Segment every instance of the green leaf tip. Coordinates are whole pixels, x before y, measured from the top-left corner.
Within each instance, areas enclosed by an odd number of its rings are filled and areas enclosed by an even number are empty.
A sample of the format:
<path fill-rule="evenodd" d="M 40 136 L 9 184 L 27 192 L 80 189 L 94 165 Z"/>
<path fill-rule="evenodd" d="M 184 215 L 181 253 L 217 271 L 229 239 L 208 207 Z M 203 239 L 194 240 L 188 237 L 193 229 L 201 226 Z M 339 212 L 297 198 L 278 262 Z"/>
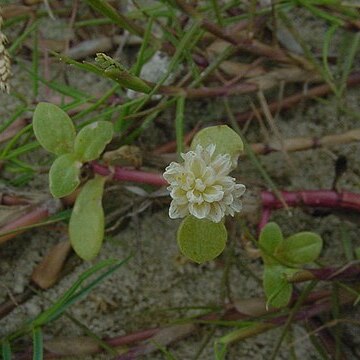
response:
<path fill-rule="evenodd" d="M 60 156 L 55 160 L 50 169 L 49 176 L 49 185 L 51 194 L 56 198 L 60 198 L 69 195 L 77 188 L 80 183 L 80 175 L 82 164 L 76 157 L 74 154 L 70 153 L 71 154 L 65 154 Z"/>
<path fill-rule="evenodd" d="M 283 241 L 283 237 L 282 232 L 279 226 L 274 222 L 268 222 L 262 230 L 259 237 L 259 242 L 260 248 L 264 263 L 269 264 L 274 264 L 278 262 L 271 256 L 274 256 L 276 249 Z"/>
<path fill-rule="evenodd" d="M 236 167 L 237 161 L 240 154 L 244 148 L 243 142 L 240 136 L 236 132 L 226 125 L 218 125 L 204 128 L 197 133 L 192 141 L 191 145 L 191 149 L 194 150 L 198 144 L 205 148 L 207 146 L 211 144 L 216 144 L 215 155 L 222 154 L 228 154 L 231 156 L 233 163 L 233 167 Z"/>
<path fill-rule="evenodd" d="M 293 285 L 287 282 L 286 275 L 287 268 L 283 266 L 279 265 L 269 265 L 265 267 L 263 277 L 263 283 L 264 289 L 267 299 L 267 304 L 272 306 L 276 308 L 285 307 L 289 302 L 291 298 Z"/>
<path fill-rule="evenodd" d="M 323 243 L 322 238 L 318 234 L 311 232 L 300 232 L 285 239 L 281 245 L 276 249 L 276 256 L 280 259 L 287 263 L 296 265 L 299 264 L 304 264 L 314 262 L 319 256 L 322 249 Z"/>
<path fill-rule="evenodd" d="M 76 133 L 74 125 L 70 117 L 59 107 L 53 104 L 44 102 L 39 102 L 35 109 L 33 117 L 33 128 L 35 135 L 41 146 L 48 151 L 57 155 L 68 153 L 73 151 L 74 142 Z"/>
<path fill-rule="evenodd" d="M 97 176 L 93 179 L 88 181 L 84 186 L 76 200 L 70 220 L 69 227 L 69 232 L 70 242 L 74 250 L 81 259 L 89 261 L 93 259 L 100 251 L 104 236 L 104 213 L 102 205 L 102 200 L 104 185 L 106 178 L 101 176 Z"/>
<path fill-rule="evenodd" d="M 118 83 L 122 86 L 129 89 L 147 94 L 151 92 L 152 88 L 147 82 L 129 72 L 124 66 L 117 61 L 113 59 L 109 56 L 103 53 L 97 53 L 95 60 L 97 67 L 103 71 L 103 75 L 110 78 Z"/>
<path fill-rule="evenodd" d="M 105 121 L 97 121 L 86 126 L 80 130 L 75 139 L 74 152 L 79 161 L 86 162 L 94 160 L 98 158 L 104 150 L 107 144 L 112 140 L 113 134 L 113 126 L 111 122 Z"/>
<path fill-rule="evenodd" d="M 221 254 L 225 247 L 227 239 L 227 231 L 223 223 L 215 223 L 204 219 L 200 220 L 192 216 L 187 216 L 182 222 L 178 230 L 177 237 L 178 245 L 182 253 L 191 260 L 200 264 L 212 260 Z"/>

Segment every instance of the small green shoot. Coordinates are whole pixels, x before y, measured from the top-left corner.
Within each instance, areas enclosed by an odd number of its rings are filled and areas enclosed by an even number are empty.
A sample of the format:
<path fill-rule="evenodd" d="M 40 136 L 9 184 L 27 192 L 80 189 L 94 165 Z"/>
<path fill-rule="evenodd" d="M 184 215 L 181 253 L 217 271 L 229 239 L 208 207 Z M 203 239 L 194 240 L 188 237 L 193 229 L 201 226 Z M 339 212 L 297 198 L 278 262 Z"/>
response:
<path fill-rule="evenodd" d="M 80 184 L 80 176 L 83 163 L 98 159 L 108 143 L 113 139 L 113 124 L 106 121 L 97 121 L 83 127 L 77 135 L 72 121 L 66 113 L 55 105 L 46 103 L 39 103 L 36 108 L 33 120 L 34 132 L 40 144 L 48 151 L 58 155 L 51 167 L 49 174 L 49 182 L 51 194 L 58 199 L 73 193 Z M 84 260 L 91 260 L 97 255 L 101 247 L 104 235 L 104 214 L 101 202 L 103 193 L 104 184 L 106 179 L 102 177 L 98 177 L 87 182 L 78 196 L 75 203 L 69 226 L 70 241 L 76 253 Z"/>
<path fill-rule="evenodd" d="M 43 335 L 42 331 L 40 327 L 35 327 L 33 330 L 33 360 L 42 360 L 43 358 Z"/>
<path fill-rule="evenodd" d="M 292 284 L 288 282 L 287 278 L 299 271 L 297 266 L 308 263 L 312 263 L 319 257 L 323 244 L 322 239 L 319 235 L 312 232 L 301 232 L 284 239 L 280 228 L 275 222 L 269 222 L 262 230 L 259 237 L 259 245 L 264 263 L 264 268 L 263 283 L 265 294 L 267 298 L 267 304 L 277 308 L 284 307 L 289 303 L 292 292 Z"/>

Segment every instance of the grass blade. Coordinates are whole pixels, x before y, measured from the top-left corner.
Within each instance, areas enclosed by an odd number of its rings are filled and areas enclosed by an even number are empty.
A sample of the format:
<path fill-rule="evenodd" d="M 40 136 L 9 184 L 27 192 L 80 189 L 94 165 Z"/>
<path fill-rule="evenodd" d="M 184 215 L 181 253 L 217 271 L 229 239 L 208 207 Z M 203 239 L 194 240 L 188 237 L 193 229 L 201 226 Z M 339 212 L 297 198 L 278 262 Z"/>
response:
<path fill-rule="evenodd" d="M 37 327 L 33 329 L 33 360 L 43 360 L 43 334 L 41 328 Z"/>
<path fill-rule="evenodd" d="M 143 37 L 144 33 L 144 30 L 126 17 L 115 10 L 110 4 L 103 0 L 86 0 L 87 3 L 93 8 L 99 12 L 103 15 L 110 19 L 116 24 L 125 29 L 131 33 Z"/>
<path fill-rule="evenodd" d="M 14 40 L 12 44 L 8 49 L 9 54 L 12 56 L 14 55 L 16 51 L 22 44 L 31 33 L 36 30 L 38 26 L 39 20 L 38 20 L 34 22 L 23 32 L 23 33 Z"/>
<path fill-rule="evenodd" d="M 350 40 L 350 44 L 348 44 L 348 41 L 344 41 L 344 45 L 347 44 L 343 51 L 344 55 L 341 64 L 342 64 L 341 69 L 341 75 L 339 91 L 340 96 L 342 95 L 347 86 L 346 82 L 353 66 L 354 61 L 358 52 L 360 43 L 360 32 L 358 32 L 353 35 L 353 39 Z M 347 33 L 345 36 L 349 36 Z"/>
<path fill-rule="evenodd" d="M 224 100 L 225 109 L 229 118 L 231 125 L 236 132 L 240 135 L 244 143 L 244 148 L 247 155 L 269 186 L 273 191 L 277 197 L 282 203 L 285 209 L 289 209 L 276 185 L 271 178 L 259 161 L 254 152 L 242 134 L 242 132 L 234 117 L 229 105 L 227 99 Z"/>
<path fill-rule="evenodd" d="M 140 49 L 138 54 L 136 63 L 134 67 L 133 74 L 136 76 L 140 76 L 141 69 L 144 64 L 146 61 L 145 56 L 144 58 L 146 47 L 148 46 L 150 38 L 152 26 L 154 21 L 153 17 L 150 17 L 144 36 Z"/>
<path fill-rule="evenodd" d="M 36 99 L 38 95 L 39 83 L 38 76 L 39 78 L 39 56 L 38 37 L 39 33 L 38 31 L 38 27 L 36 27 L 33 35 L 33 39 L 32 60 L 32 67 L 33 77 L 32 75 L 33 81 L 33 95 L 34 99 Z"/>
<path fill-rule="evenodd" d="M 129 260 L 130 256 L 124 260 L 105 260 L 100 262 L 89 269 L 82 274 L 79 278 L 65 294 L 52 306 L 44 312 L 37 317 L 33 322 L 33 326 L 41 326 L 49 322 L 54 320 L 60 316 L 68 307 L 81 298 L 85 296 L 100 282 L 105 278 L 110 275 L 125 263 Z M 110 266 L 112 267 L 103 274 L 98 277 L 88 285 L 83 288 L 84 289 L 79 290 L 84 281 L 85 281 L 94 274 L 99 271 Z"/>
<path fill-rule="evenodd" d="M 176 132 L 177 152 L 179 157 L 181 155 L 179 154 L 183 151 L 184 145 L 184 118 L 185 102 L 185 98 L 184 96 L 180 96 L 177 100 L 176 107 L 176 117 L 175 122 Z"/>
<path fill-rule="evenodd" d="M 11 360 L 11 350 L 10 343 L 6 340 L 5 339 L 2 343 L 2 359 L 5 360 Z"/>

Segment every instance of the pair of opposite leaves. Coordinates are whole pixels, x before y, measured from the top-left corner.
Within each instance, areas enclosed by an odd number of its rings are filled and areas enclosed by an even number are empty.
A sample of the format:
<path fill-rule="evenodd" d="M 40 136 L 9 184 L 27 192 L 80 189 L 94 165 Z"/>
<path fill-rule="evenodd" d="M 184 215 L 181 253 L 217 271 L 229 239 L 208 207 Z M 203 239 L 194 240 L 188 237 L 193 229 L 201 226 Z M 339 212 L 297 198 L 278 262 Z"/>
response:
<path fill-rule="evenodd" d="M 321 237 L 315 233 L 306 231 L 298 233 L 284 239 L 282 232 L 279 226 L 273 222 L 269 222 L 263 229 L 260 234 L 259 241 L 259 245 L 264 263 L 263 284 L 268 303 L 275 307 L 283 307 L 287 305 L 291 298 L 293 286 L 287 279 L 299 271 L 298 266 L 308 263 L 314 262 L 318 257 L 322 249 L 323 242 Z"/>
<path fill-rule="evenodd" d="M 35 110 L 33 120 L 33 128 L 36 137 L 42 147 L 58 156 L 52 165 L 49 174 L 50 191 L 54 197 L 59 198 L 70 194 L 80 185 L 80 175 L 82 164 L 97 159 L 111 140 L 113 136 L 113 126 L 110 122 L 98 121 L 83 127 L 77 135 L 75 127 L 70 117 L 61 109 L 55 105 L 48 103 L 39 103 Z M 89 260 L 95 257 L 100 250 L 104 235 L 104 214 L 101 202 L 104 189 L 105 177 L 97 176 L 93 179 L 86 182 L 76 200 L 70 220 L 69 227 L 69 235 L 72 246 L 77 254 L 84 260 Z"/>

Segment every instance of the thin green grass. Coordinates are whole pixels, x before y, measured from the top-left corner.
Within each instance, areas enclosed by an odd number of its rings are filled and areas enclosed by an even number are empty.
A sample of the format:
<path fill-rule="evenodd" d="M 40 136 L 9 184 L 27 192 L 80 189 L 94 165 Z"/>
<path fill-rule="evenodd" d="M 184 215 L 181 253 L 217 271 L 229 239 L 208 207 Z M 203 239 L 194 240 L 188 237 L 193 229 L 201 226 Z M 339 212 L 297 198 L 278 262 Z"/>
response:
<path fill-rule="evenodd" d="M 105 1 L 101 0 L 86 0 L 87 3 L 96 10 L 111 20 L 115 24 L 122 28 L 128 30 L 132 34 L 137 35 L 143 37 L 145 31 L 138 25 L 137 25 L 127 17 L 115 10 L 110 4 Z"/>
<path fill-rule="evenodd" d="M 39 92 L 39 72 L 40 74 L 39 67 L 39 58 L 38 35 L 38 26 L 37 26 L 33 34 L 33 40 L 32 59 L 32 63 L 33 83 L 33 97 L 35 100 L 38 96 Z"/>
<path fill-rule="evenodd" d="M 340 308 L 339 293 L 340 289 L 338 284 L 334 281 L 332 288 L 332 294 L 331 298 L 332 304 L 332 316 L 335 321 L 341 318 Z M 332 333 L 334 334 L 335 344 L 335 351 L 334 358 L 335 360 L 339 360 L 342 356 L 343 351 L 342 346 L 341 335 L 341 324 L 337 323 L 336 323 L 332 329 Z"/>
<path fill-rule="evenodd" d="M 26 106 L 22 105 L 20 105 L 10 117 L 9 119 L 3 122 L 4 123 L 0 125 L 0 133 L 4 132 L 9 126 L 17 120 L 28 110 Z"/>
<path fill-rule="evenodd" d="M 153 26 L 154 18 L 152 17 L 151 16 L 147 25 L 142 43 L 138 53 L 136 62 L 134 66 L 133 65 L 132 73 L 136 76 L 140 76 L 141 70 L 143 66 L 146 62 L 148 60 L 146 56 L 146 50 L 149 45 L 149 42 L 151 38 L 151 33 Z"/>
<path fill-rule="evenodd" d="M 220 26 L 223 26 L 223 20 L 221 12 L 220 6 L 217 0 L 211 0 L 211 5 L 216 18 L 217 22 Z"/>
<path fill-rule="evenodd" d="M 37 327 L 35 327 L 32 332 L 33 338 L 33 360 L 43 360 L 43 334 L 41 328 Z"/>
<path fill-rule="evenodd" d="M 293 307 L 291 308 L 290 313 L 284 325 L 283 330 L 281 335 L 278 339 L 274 347 L 274 349 L 269 359 L 269 360 L 273 360 L 277 359 L 281 345 L 294 320 L 295 316 L 306 299 L 310 293 L 317 284 L 317 281 L 310 281 L 306 286 L 300 293 L 300 294 L 295 303 Z"/>
<path fill-rule="evenodd" d="M 21 227 L 17 227 L 16 229 L 0 233 L 0 236 L 6 236 L 8 235 L 17 233 L 36 228 L 49 225 L 56 223 L 60 221 L 66 221 L 70 219 L 71 211 L 70 209 L 62 211 L 61 211 L 56 214 L 49 217 L 44 221 L 31 225 Z"/>
<path fill-rule="evenodd" d="M 72 120 L 75 121 L 91 113 L 96 110 L 101 106 L 105 104 L 114 93 L 119 90 L 119 85 L 115 85 L 109 90 L 93 104 L 89 106 L 89 107 L 81 111 L 72 117 Z M 84 125 L 82 124 L 81 124 L 80 128 Z"/>
<path fill-rule="evenodd" d="M 168 350 L 161 344 L 155 341 L 151 340 L 150 342 L 156 346 L 158 350 L 160 350 L 163 355 L 164 355 L 166 360 L 177 360 L 177 358 Z"/>
<path fill-rule="evenodd" d="M 176 112 L 175 121 L 176 135 L 177 151 L 179 157 L 182 151 L 183 153 L 184 145 L 184 122 L 185 102 L 185 98 L 184 96 L 180 96 L 177 100 L 176 105 Z"/>
<path fill-rule="evenodd" d="M 243 141 L 245 151 L 250 160 L 258 170 L 260 174 L 264 179 L 268 185 L 270 187 L 277 197 L 283 204 L 286 209 L 289 209 L 283 198 L 278 188 L 274 182 L 259 161 L 243 135 L 242 131 L 237 123 L 231 110 L 228 102 L 226 98 L 224 100 L 224 106 L 230 123 L 233 128 L 241 137 Z"/>
<path fill-rule="evenodd" d="M 12 356 L 11 347 L 9 341 L 3 341 L 2 344 L 2 359 L 5 360 L 11 360 Z"/>
<path fill-rule="evenodd" d="M 9 54 L 12 56 L 14 56 L 17 50 L 22 46 L 24 41 L 38 28 L 39 20 L 35 20 L 26 30 L 22 32 L 22 34 L 16 38 L 8 49 Z"/>
<path fill-rule="evenodd" d="M 24 147 L 30 149 L 31 149 L 35 148 L 39 146 L 38 144 L 25 144 L 23 147 L 12 150 L 19 139 L 25 134 L 30 133 L 28 132 L 32 130 L 32 124 L 29 124 L 20 130 L 6 145 L 0 155 L 0 159 L 4 160 L 13 158 L 25 152 L 23 148 Z"/>
<path fill-rule="evenodd" d="M 28 333 L 33 331 L 33 329 L 40 329 L 45 325 L 57 319 L 74 303 L 88 295 L 91 290 L 126 263 L 131 258 L 129 257 L 124 260 L 104 260 L 99 262 L 91 267 L 79 276 L 78 280 L 50 307 L 32 320 L 31 320 L 18 329 L 1 340 L 2 343 L 8 343 Z M 104 270 L 103 274 L 98 275 L 94 280 L 90 281 L 90 278 L 102 270 Z M 40 334 L 37 332 L 36 336 L 39 338 Z"/>

